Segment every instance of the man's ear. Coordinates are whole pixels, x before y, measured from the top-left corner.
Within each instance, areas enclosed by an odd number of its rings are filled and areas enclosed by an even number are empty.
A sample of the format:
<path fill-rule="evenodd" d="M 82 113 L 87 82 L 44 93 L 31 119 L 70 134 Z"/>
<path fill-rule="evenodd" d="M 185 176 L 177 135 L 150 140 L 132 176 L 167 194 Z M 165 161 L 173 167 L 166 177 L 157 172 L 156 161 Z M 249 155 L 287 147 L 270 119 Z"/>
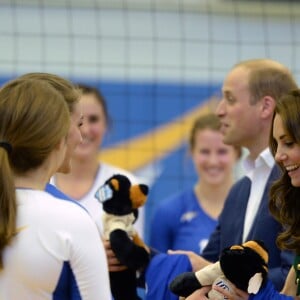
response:
<path fill-rule="evenodd" d="M 262 98 L 261 103 L 261 114 L 262 118 L 266 119 L 272 117 L 275 109 L 276 103 L 274 98 L 270 96 L 266 96 Z"/>

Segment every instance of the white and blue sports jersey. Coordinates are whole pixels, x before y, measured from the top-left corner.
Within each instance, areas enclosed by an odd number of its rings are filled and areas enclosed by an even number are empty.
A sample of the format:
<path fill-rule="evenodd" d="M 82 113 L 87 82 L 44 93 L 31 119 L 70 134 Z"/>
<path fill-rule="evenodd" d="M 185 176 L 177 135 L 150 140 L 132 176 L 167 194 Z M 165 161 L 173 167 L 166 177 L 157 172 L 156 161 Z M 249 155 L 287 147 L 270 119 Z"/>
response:
<path fill-rule="evenodd" d="M 11 244 L 5 248 L 3 255 L 4 269 L 0 271 L 0 299 L 11 300 L 68 300 L 73 299 L 96 300 L 107 300 L 111 299 L 106 256 L 96 226 L 88 214 L 80 207 L 68 201 L 62 201 L 43 191 L 27 189 L 17 189 L 17 227 L 18 231 Z M 74 277 L 73 286 L 70 286 L 68 278 L 71 273 Z M 77 298 L 72 298 L 72 293 L 77 290 Z"/>
<path fill-rule="evenodd" d="M 206 245 L 210 235 L 217 225 L 217 220 L 206 213 L 200 205 L 193 190 L 194 189 L 188 189 L 167 199 L 158 206 L 154 214 L 151 225 L 150 242 L 150 246 L 162 252 L 166 252 L 168 249 L 179 250 L 189 250 L 194 252 L 200 254 Z"/>
<path fill-rule="evenodd" d="M 74 204 L 79 206 L 80 207 L 88 213 L 88 212 L 85 207 L 84 207 L 77 201 L 72 199 L 68 196 L 58 189 L 53 185 L 49 183 L 47 183 L 46 186 L 45 191 L 50 194 L 59 199 L 69 201 Z"/>

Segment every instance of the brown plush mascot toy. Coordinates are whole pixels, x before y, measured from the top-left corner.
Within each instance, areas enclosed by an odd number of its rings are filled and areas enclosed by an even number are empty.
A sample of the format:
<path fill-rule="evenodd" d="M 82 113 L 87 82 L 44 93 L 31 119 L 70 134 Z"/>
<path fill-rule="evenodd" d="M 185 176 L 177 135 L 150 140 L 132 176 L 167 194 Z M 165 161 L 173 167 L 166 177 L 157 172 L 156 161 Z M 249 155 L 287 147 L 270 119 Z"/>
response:
<path fill-rule="evenodd" d="M 137 208 L 141 206 L 146 202 L 148 191 L 147 185 L 141 184 L 132 185 L 128 178 L 123 175 L 117 174 L 108 179 L 103 186 L 100 187 L 95 196 L 103 205 L 104 214 L 103 221 L 104 237 L 110 241 L 111 248 L 122 265 L 129 267 L 125 271 L 115 272 L 110 272 L 111 291 L 115 300 L 131 300 L 140 299 L 137 294 L 136 271 L 144 267 L 148 264 L 150 258 L 148 248 L 139 237 L 133 226 L 137 216 Z"/>
<path fill-rule="evenodd" d="M 268 271 L 267 265 L 268 261 L 268 253 L 262 241 L 252 240 L 239 245 L 235 245 L 224 249 L 221 254 L 219 261 L 204 268 L 196 272 L 187 272 L 179 275 L 170 283 L 170 288 L 173 293 L 180 296 L 186 297 L 193 293 L 196 290 L 204 286 L 217 285 L 225 289 L 230 290 L 231 288 L 230 281 L 238 288 L 250 294 L 256 294 L 265 283 L 266 283 Z M 224 296 L 214 290 L 211 290 L 208 295 L 209 299 L 223 300 Z"/>

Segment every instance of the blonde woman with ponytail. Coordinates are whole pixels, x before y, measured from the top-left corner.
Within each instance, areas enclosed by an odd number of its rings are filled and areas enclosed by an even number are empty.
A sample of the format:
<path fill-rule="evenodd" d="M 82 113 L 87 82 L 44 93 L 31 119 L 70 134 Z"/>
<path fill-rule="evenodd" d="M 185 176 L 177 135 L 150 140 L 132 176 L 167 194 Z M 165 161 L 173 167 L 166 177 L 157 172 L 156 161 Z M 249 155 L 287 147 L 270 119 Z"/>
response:
<path fill-rule="evenodd" d="M 96 226 L 88 215 L 83 209 L 72 203 L 55 198 L 44 190 L 49 178 L 62 166 L 67 150 L 67 137 L 70 126 L 70 113 L 64 98 L 55 88 L 45 81 L 34 79 L 16 79 L 3 86 L 0 91 L 0 247 L 0 299 L 11 300 L 21 299 L 26 300 L 48 299 L 67 300 L 72 299 L 70 292 L 71 287 L 66 284 L 65 271 L 70 269 L 75 278 L 81 299 L 91 300 L 110 299 L 109 284 L 107 268 L 103 246 L 99 238 Z"/>

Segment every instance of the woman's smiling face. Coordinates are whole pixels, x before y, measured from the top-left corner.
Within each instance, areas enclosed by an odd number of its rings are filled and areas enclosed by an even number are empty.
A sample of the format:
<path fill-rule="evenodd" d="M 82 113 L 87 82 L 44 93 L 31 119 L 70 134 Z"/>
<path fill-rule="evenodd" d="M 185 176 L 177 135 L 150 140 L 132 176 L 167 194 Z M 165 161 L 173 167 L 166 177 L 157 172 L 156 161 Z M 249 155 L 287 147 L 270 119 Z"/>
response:
<path fill-rule="evenodd" d="M 194 141 L 194 146 L 192 150 L 191 148 L 191 153 L 194 164 L 199 177 L 208 184 L 215 185 L 221 184 L 228 179 L 227 178 L 232 176 L 233 168 L 238 156 L 236 151 L 233 146 L 224 144 L 223 141 L 223 136 L 221 132 L 214 130 L 206 128 L 207 129 L 198 129 L 195 134 Z"/>
<path fill-rule="evenodd" d="M 273 126 L 273 137 L 277 143 L 277 147 L 275 155 L 275 159 L 277 163 L 278 163 L 284 168 L 291 179 L 291 184 L 296 187 L 300 187 L 300 145 L 296 143 L 289 133 L 288 133 L 283 124 L 281 116 L 278 114 L 275 115 Z"/>
<path fill-rule="evenodd" d="M 82 142 L 77 148 L 75 152 L 75 158 L 77 157 L 83 159 L 95 155 L 97 155 L 102 143 L 107 127 L 106 123 L 107 123 L 106 117 L 103 108 L 100 103 L 97 99 L 94 94 L 83 94 L 80 99 L 80 106 L 84 119 L 83 125 L 81 129 L 82 137 Z"/>

